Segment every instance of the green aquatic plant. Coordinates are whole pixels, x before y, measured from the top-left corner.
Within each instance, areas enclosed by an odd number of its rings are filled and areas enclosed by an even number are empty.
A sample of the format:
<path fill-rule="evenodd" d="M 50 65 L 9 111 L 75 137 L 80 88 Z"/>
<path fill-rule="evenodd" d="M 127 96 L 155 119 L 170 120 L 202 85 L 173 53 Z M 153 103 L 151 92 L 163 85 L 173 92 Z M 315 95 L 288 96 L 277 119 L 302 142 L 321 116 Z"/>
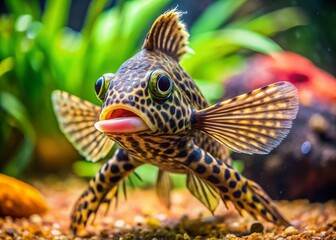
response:
<path fill-rule="evenodd" d="M 1 145 L 1 155 L 5 157 L 9 167 L 1 166 L 1 170 L 11 175 L 18 175 L 27 165 L 32 156 L 36 141 L 33 136 L 37 135 L 37 143 L 41 136 L 52 138 L 56 136 L 60 136 L 50 102 L 50 94 L 53 89 L 57 88 L 71 92 L 90 100 L 98 103 L 93 90 L 94 80 L 103 73 L 114 71 L 126 59 L 132 55 L 140 48 L 141 44 L 137 39 L 141 38 L 147 27 L 155 16 L 162 12 L 168 1 L 121 1 L 111 9 L 105 9 L 110 1 L 91 1 L 83 27 L 79 33 L 67 27 L 67 20 L 69 16 L 70 2 L 66 0 L 52 0 L 46 1 L 45 11 L 41 11 L 38 0 L 27 2 L 22 0 L 12 1 L 8 0 L 5 3 L 10 13 L 0 16 L 0 85 L 2 91 L 0 101 L 1 110 L 7 114 L 1 114 L 1 140 L 5 143 Z M 10 115 L 16 125 L 21 127 L 16 127 L 7 120 Z M 6 148 L 12 142 L 19 147 Z M 21 134 L 13 134 L 14 128 Z M 21 166 L 14 170 L 11 166 Z"/>
<path fill-rule="evenodd" d="M 55 148 L 60 140 L 65 141 L 59 133 L 50 102 L 50 92 L 56 88 L 64 90 L 98 104 L 93 88 L 95 80 L 104 73 L 116 71 L 121 64 L 140 49 L 144 35 L 155 17 L 169 8 L 170 1 L 151 1 L 147 0 L 131 1 L 117 1 L 116 5 L 106 10 L 110 0 L 91 1 L 82 28 L 78 33 L 67 26 L 70 10 L 70 2 L 66 0 L 47 0 L 43 12 L 38 1 L 8 0 L 4 2 L 9 12 L 0 16 L 0 79 L 1 95 L 0 99 L 1 123 L 1 154 L 5 159 L 0 170 L 12 175 L 18 175 L 24 170 L 42 139 L 50 138 L 55 140 L 48 148 Z M 243 17 L 234 15 L 246 4 L 247 0 L 223 0 L 216 1 L 206 9 L 195 22 L 188 27 L 191 33 L 190 44 L 195 53 L 184 58 L 182 65 L 196 80 L 206 97 L 211 100 L 217 99 L 223 93 L 219 83 L 224 77 L 239 70 L 248 53 L 280 51 L 281 49 L 269 36 L 298 25 L 305 23 L 305 17 L 299 8 L 286 8 L 262 15 L 252 14 Z M 74 170 L 81 171 L 77 164 Z M 14 170 L 12 166 L 21 166 Z"/>

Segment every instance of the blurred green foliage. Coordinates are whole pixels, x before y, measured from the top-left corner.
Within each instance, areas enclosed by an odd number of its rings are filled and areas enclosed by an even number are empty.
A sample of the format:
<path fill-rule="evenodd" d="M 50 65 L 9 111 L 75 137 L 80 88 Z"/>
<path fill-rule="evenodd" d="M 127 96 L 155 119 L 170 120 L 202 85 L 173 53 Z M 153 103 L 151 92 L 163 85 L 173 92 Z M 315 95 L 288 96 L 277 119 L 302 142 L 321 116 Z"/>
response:
<path fill-rule="evenodd" d="M 24 170 L 32 156 L 37 138 L 42 135 L 53 137 L 59 134 L 58 126 L 52 111 L 50 96 L 51 90 L 60 89 L 98 104 L 93 88 L 95 80 L 104 73 L 116 71 L 123 62 L 139 51 L 144 37 L 155 17 L 168 8 L 169 0 L 153 1 L 148 0 L 126 1 L 118 1 L 114 7 L 106 9 L 109 1 L 103 0 L 90 2 L 83 28 L 78 33 L 66 26 L 69 17 L 70 0 L 48 0 L 42 13 L 38 1 L 8 0 L 5 3 L 10 13 L 0 16 L 0 84 L 1 156 L 5 156 L 0 170 L 12 175 L 18 175 Z M 281 50 L 280 46 L 269 37 L 279 32 L 306 23 L 304 15 L 299 9 L 292 7 L 282 9 L 262 15 L 251 15 L 231 19 L 235 14 L 248 0 L 223 0 L 216 1 L 202 13 L 193 25 L 189 27 L 191 33 L 190 46 L 195 52 L 186 56 L 182 62 L 183 67 L 194 77 L 208 99 L 213 100 L 218 99 L 222 94 L 221 81 L 226 77 L 239 71 L 242 67 L 247 55 L 253 52 L 267 53 Z M 80 174 L 86 167 L 80 164 L 73 168 Z"/>

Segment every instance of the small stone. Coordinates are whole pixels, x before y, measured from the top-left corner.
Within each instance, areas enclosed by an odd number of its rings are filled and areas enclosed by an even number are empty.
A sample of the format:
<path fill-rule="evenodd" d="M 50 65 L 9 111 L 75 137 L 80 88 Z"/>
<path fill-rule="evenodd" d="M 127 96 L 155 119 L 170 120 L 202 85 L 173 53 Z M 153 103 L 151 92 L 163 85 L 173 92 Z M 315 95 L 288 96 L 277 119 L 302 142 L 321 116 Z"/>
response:
<path fill-rule="evenodd" d="M 327 120 L 320 114 L 315 113 L 315 114 L 312 115 L 309 120 L 309 126 L 315 131 L 319 133 L 323 133 L 326 132 L 329 126 L 329 124 Z"/>
<path fill-rule="evenodd" d="M 36 214 L 34 214 L 29 217 L 29 218 L 31 222 L 37 224 L 41 224 L 42 222 L 42 220 L 40 216 Z"/>
<path fill-rule="evenodd" d="M 183 238 L 183 240 L 189 240 L 191 238 L 187 235 L 189 234 L 184 233 Z"/>
<path fill-rule="evenodd" d="M 122 228 L 125 224 L 126 223 L 122 220 L 116 220 L 114 224 L 114 226 L 118 228 Z"/>
<path fill-rule="evenodd" d="M 250 232 L 253 233 L 262 233 L 264 229 L 264 226 L 259 222 L 255 222 L 251 224 L 250 228 Z"/>
<path fill-rule="evenodd" d="M 160 221 L 157 219 L 151 218 L 147 220 L 147 224 L 150 228 L 155 229 L 159 227 L 160 227 Z"/>
<path fill-rule="evenodd" d="M 52 226 L 52 228 L 56 229 L 60 229 L 60 224 L 56 223 L 53 223 Z"/>
<path fill-rule="evenodd" d="M 127 233 L 127 235 L 126 233 L 124 239 L 127 240 L 131 240 L 136 239 L 136 236 L 135 235 L 131 233 Z"/>
<path fill-rule="evenodd" d="M 298 230 L 294 227 L 292 226 L 290 226 L 286 228 L 284 232 L 286 236 L 289 236 L 293 235 L 298 234 Z"/>
<path fill-rule="evenodd" d="M 224 239 L 227 240 L 236 239 L 237 238 L 236 235 L 232 234 L 227 234 Z"/>
<path fill-rule="evenodd" d="M 51 232 L 52 235 L 56 236 L 61 234 L 61 232 L 60 231 L 56 229 L 52 229 Z"/>
<path fill-rule="evenodd" d="M 175 239 L 176 240 L 183 240 L 183 236 L 180 234 L 176 234 Z"/>
<path fill-rule="evenodd" d="M 167 218 L 166 217 L 164 214 L 160 214 L 156 216 L 157 219 L 161 221 L 163 221 Z"/>
<path fill-rule="evenodd" d="M 143 219 L 145 218 L 139 215 L 138 215 L 134 217 L 134 220 L 137 224 L 142 223 L 143 223 L 145 219 Z"/>
<path fill-rule="evenodd" d="M 7 229 L 5 232 L 8 236 L 13 237 L 15 236 L 15 230 L 13 229 Z"/>

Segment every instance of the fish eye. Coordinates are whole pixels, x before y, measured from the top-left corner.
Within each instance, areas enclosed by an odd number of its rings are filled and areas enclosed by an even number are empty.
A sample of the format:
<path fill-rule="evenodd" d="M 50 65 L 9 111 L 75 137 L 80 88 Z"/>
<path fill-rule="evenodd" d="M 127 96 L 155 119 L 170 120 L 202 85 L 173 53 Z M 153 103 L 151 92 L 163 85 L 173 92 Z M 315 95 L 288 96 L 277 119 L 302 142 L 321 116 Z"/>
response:
<path fill-rule="evenodd" d="M 167 92 L 170 88 L 171 86 L 171 82 L 168 76 L 161 74 L 160 73 L 157 77 L 157 87 L 160 92 L 163 93 Z"/>
<path fill-rule="evenodd" d="M 103 103 L 105 96 L 106 92 L 108 88 L 110 81 L 113 76 L 113 74 L 109 73 L 108 74 L 104 74 L 102 77 L 98 78 L 98 79 L 95 84 L 95 89 L 96 95 Z"/>
<path fill-rule="evenodd" d="M 171 79 L 167 73 L 162 70 L 156 70 L 151 73 L 149 80 L 149 88 L 150 92 L 154 98 L 158 98 L 156 99 L 161 100 L 167 99 L 170 95 L 172 91 L 173 87 L 173 83 Z"/>

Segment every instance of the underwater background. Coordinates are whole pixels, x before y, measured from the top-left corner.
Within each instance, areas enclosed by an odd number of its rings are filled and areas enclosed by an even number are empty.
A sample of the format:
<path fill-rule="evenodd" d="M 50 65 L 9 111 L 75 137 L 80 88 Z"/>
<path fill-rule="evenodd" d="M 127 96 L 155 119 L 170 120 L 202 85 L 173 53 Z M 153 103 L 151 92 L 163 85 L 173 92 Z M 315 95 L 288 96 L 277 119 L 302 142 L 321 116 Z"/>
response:
<path fill-rule="evenodd" d="M 0 2 L 0 141 L 0 172 L 20 179 L 39 178 L 49 176 L 61 177 L 76 176 L 89 178 L 95 174 L 103 162 L 88 163 L 79 155 L 61 133 L 51 107 L 50 94 L 55 89 L 61 89 L 100 105 L 94 93 L 94 83 L 103 73 L 116 71 L 121 64 L 139 50 L 146 32 L 155 18 L 161 13 L 178 5 L 179 9 L 187 12 L 183 18 L 191 34 L 190 47 L 196 52 L 184 57 L 181 64 L 197 83 L 207 99 L 213 103 L 222 99 L 226 99 L 276 81 L 291 81 L 300 91 L 300 111 L 289 137 L 268 156 L 232 154 L 236 167 L 248 177 L 260 182 L 268 193 L 275 199 L 289 199 L 306 198 L 316 202 L 336 198 L 336 136 L 335 131 L 336 119 L 336 62 L 336 32 L 333 27 L 336 20 L 336 4 L 331 1 L 298 0 L 274 1 L 259 0 L 255 1 L 201 1 L 197 4 L 191 1 L 147 1 L 143 0 L 117 1 L 68 1 L 64 0 L 26 1 L 15 0 Z M 153 186 L 157 169 L 146 165 L 139 172 L 145 180 L 137 185 L 146 188 Z M 176 175 L 175 186 L 184 187 L 184 178 Z M 269 58 L 268 54 L 277 54 L 276 60 Z"/>
<path fill-rule="evenodd" d="M 186 13 L 182 17 L 190 33 L 190 48 L 194 51 L 183 57 L 181 65 L 193 78 L 206 98 L 212 104 L 278 81 L 289 81 L 298 89 L 300 102 L 299 113 L 287 138 L 268 155 L 248 155 L 231 153 L 234 167 L 245 176 L 259 183 L 273 199 L 280 200 L 279 205 L 284 214 L 291 220 L 294 227 L 282 228 L 239 217 L 233 210 L 226 211 L 224 206 L 213 216 L 208 213 L 204 214 L 197 201 L 188 197 L 185 190 L 185 176 L 174 174 L 174 186 L 173 205 L 170 210 L 164 209 L 156 198 L 154 188 L 158 170 L 148 164 L 136 170 L 142 180 L 136 179 L 127 188 L 135 187 L 127 204 L 121 204 L 117 210 L 93 227 L 93 231 L 103 237 L 115 236 L 133 239 L 141 235 L 144 240 L 159 236 L 163 239 L 188 239 L 196 236 L 225 237 L 232 240 L 250 234 L 252 240 L 260 237 L 297 239 L 315 236 L 315 239 L 336 239 L 336 112 L 336 2 L 323 0 L 249 0 L 208 0 L 196 1 L 104 0 L 99 1 L 79 0 L 0 0 L 0 238 L 9 239 L 19 237 L 33 238 L 37 236 L 48 238 L 62 237 L 69 240 L 68 231 L 70 209 L 88 181 L 113 154 L 116 145 L 106 158 L 96 163 L 87 162 L 73 147 L 60 130 L 51 105 L 51 92 L 60 89 L 101 106 L 95 94 L 94 84 L 102 74 L 116 71 L 122 63 L 140 50 L 146 34 L 154 20 L 162 13 L 175 7 Z"/>

